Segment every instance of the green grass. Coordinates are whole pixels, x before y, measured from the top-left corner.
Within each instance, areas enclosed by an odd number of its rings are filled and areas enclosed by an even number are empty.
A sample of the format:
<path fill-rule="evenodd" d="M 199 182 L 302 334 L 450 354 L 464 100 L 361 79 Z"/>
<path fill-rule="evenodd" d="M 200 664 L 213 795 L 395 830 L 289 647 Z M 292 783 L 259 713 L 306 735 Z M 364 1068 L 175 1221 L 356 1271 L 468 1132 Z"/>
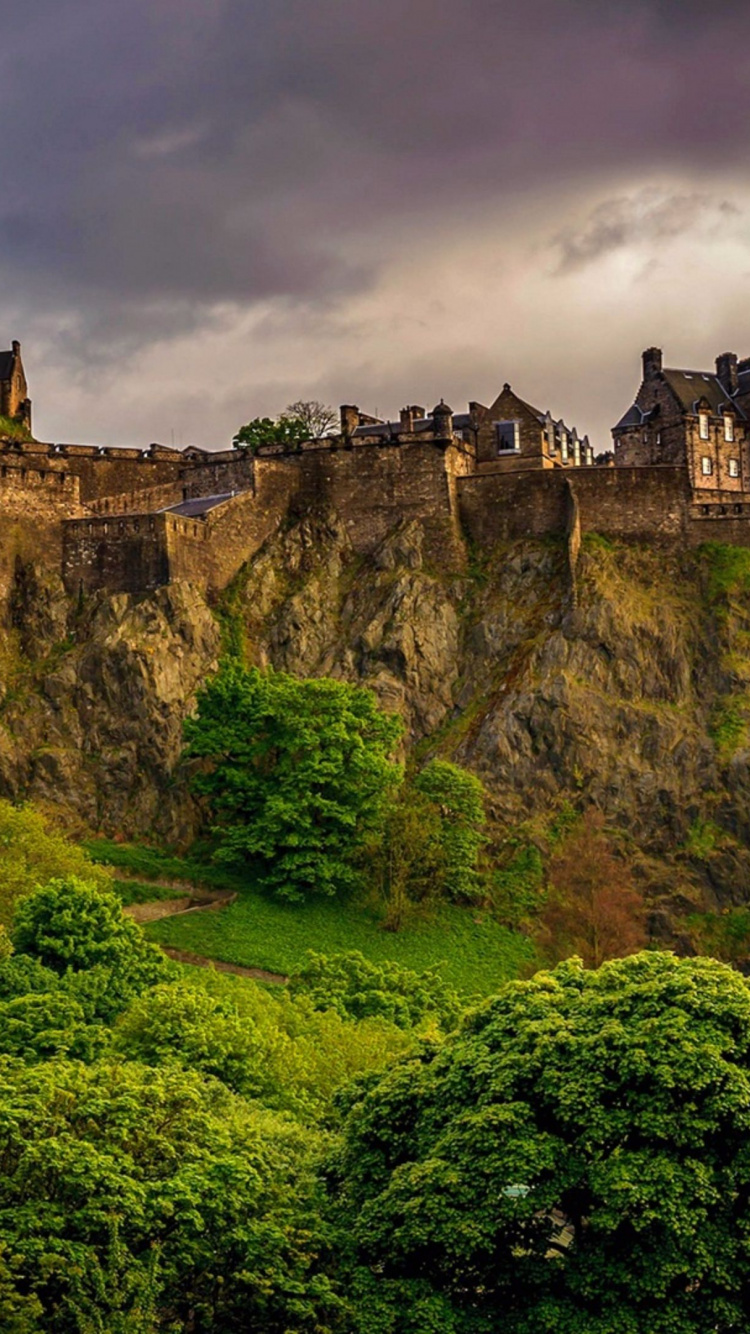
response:
<path fill-rule="evenodd" d="M 171 893 L 147 883 L 158 880 L 238 890 L 241 898 L 220 912 L 197 913 L 165 919 L 147 925 L 147 935 L 154 941 L 227 962 L 285 974 L 292 973 L 308 949 L 330 954 L 357 949 L 374 962 L 391 960 L 418 971 L 437 965 L 444 980 L 466 995 L 488 995 L 510 978 L 529 974 L 538 963 L 531 941 L 477 910 L 444 904 L 432 916 L 409 923 L 400 933 L 385 932 L 376 913 L 357 903 L 324 899 L 291 906 L 265 896 L 248 885 L 247 879 L 196 859 L 184 858 L 154 849 L 98 839 L 84 845 L 94 860 L 131 872 L 147 896 L 130 902 L 169 897 Z M 129 884 L 118 883 L 118 893 L 127 892 Z"/>
<path fill-rule="evenodd" d="M 0 415 L 0 439 L 8 439 L 29 442 L 34 439 L 26 426 L 12 418 Z"/>
<path fill-rule="evenodd" d="M 98 838 L 84 842 L 83 846 L 94 861 L 125 871 L 141 882 L 148 883 L 156 881 L 183 882 L 210 888 L 243 889 L 245 881 L 224 869 L 197 858 L 181 857 L 162 850 Z M 154 893 L 153 898 L 160 897 Z"/>
<path fill-rule="evenodd" d="M 698 549 L 707 567 L 708 577 L 708 593 L 711 600 L 720 596 L 731 597 L 750 592 L 750 553 L 747 549 L 719 543 L 705 543 Z"/>
<path fill-rule="evenodd" d="M 389 960 L 420 972 L 437 964 L 442 979 L 466 995 L 488 995 L 509 978 L 528 973 L 536 963 L 533 948 L 527 939 L 474 910 L 448 905 L 441 906 L 430 919 L 413 923 L 398 933 L 385 932 L 376 916 L 358 905 L 323 901 L 289 906 L 246 889 L 235 903 L 219 912 L 198 913 L 162 920 L 146 928 L 150 940 L 229 962 L 286 974 L 292 973 L 308 949 L 329 954 L 357 950 L 373 962 Z"/>
<path fill-rule="evenodd" d="M 175 899 L 180 897 L 180 890 L 133 880 L 126 880 L 114 879 L 113 890 L 124 907 L 157 901 Z"/>

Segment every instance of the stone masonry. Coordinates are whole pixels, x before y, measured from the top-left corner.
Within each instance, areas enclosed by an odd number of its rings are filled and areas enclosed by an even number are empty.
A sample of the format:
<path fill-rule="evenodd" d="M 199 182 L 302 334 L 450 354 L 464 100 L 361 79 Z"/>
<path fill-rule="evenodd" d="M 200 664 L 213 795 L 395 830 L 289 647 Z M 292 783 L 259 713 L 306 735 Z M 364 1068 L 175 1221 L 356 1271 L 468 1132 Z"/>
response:
<path fill-rule="evenodd" d="M 76 597 L 97 590 L 143 593 L 184 578 L 211 592 L 218 592 L 290 517 L 311 512 L 335 512 L 346 527 L 353 551 L 369 555 L 398 524 L 417 520 L 423 529 L 427 557 L 460 571 L 467 559 L 467 540 L 482 547 L 527 536 L 560 535 L 574 555 L 582 530 L 611 536 L 692 546 L 709 539 L 750 546 L 750 362 L 724 353 L 710 372 L 664 369 L 658 348 L 643 355 L 643 380 L 633 403 L 614 429 L 614 455 L 595 456 L 588 437 L 521 399 L 506 383 L 490 407 L 471 401 L 466 412 L 456 413 L 442 401 L 431 412 L 411 404 L 394 421 L 382 420 L 345 404 L 339 432 L 289 452 L 276 445 L 261 446 L 254 456 L 244 450 L 173 449 L 156 444 L 140 450 L 0 439 L 0 591 L 8 588 L 17 559 L 40 559 Z M 0 355 L 1 415 L 30 423 L 30 405 L 17 342 Z"/>

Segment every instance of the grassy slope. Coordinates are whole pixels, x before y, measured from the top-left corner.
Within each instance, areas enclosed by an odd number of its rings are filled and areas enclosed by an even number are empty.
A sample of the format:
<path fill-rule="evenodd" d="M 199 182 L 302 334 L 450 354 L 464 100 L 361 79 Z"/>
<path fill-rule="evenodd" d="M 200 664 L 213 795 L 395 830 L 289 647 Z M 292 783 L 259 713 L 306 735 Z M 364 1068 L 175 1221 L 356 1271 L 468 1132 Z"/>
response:
<path fill-rule="evenodd" d="M 508 979 L 534 968 L 534 953 L 529 941 L 474 910 L 445 905 L 429 920 L 416 922 L 398 933 L 384 932 L 376 916 L 357 905 L 327 901 L 292 906 L 271 900 L 216 870 L 147 850 L 99 841 L 87 845 L 94 856 L 137 873 L 140 879 L 172 877 L 184 881 L 220 883 L 242 890 L 238 901 L 220 912 L 197 913 L 162 920 L 147 927 L 148 936 L 155 941 L 232 963 L 283 973 L 291 973 L 309 948 L 327 954 L 357 949 L 373 961 L 392 960 L 419 971 L 437 964 L 444 979 L 466 995 L 487 995 Z"/>

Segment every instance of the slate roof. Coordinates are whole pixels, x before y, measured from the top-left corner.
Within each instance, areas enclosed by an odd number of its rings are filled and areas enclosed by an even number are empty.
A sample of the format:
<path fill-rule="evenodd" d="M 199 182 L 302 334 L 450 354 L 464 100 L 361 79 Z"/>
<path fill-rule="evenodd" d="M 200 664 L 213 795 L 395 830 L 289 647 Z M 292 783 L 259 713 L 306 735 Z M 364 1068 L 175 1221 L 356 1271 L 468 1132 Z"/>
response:
<path fill-rule="evenodd" d="M 402 430 L 401 422 L 398 420 L 369 425 L 358 426 L 353 433 L 353 437 L 375 437 L 392 438 L 401 434 Z M 433 416 L 429 414 L 423 418 L 416 418 L 413 422 L 413 434 L 428 431 L 434 430 Z M 469 413 L 453 413 L 453 419 L 454 431 L 460 431 L 471 424 L 471 418 Z"/>
<path fill-rule="evenodd" d="M 0 381 L 9 380 L 11 375 L 13 360 L 13 351 L 0 351 Z"/>
<path fill-rule="evenodd" d="M 166 508 L 166 512 L 174 513 L 186 517 L 200 517 L 218 505 L 232 498 L 235 492 L 231 492 L 187 500 Z"/>
<path fill-rule="evenodd" d="M 677 398 L 683 410 L 695 414 L 697 401 L 702 398 L 707 399 L 712 415 L 720 415 L 723 408 L 731 405 L 740 417 L 745 417 L 744 413 L 715 375 L 709 372 L 693 371 L 665 368 L 662 373 L 665 380 Z"/>

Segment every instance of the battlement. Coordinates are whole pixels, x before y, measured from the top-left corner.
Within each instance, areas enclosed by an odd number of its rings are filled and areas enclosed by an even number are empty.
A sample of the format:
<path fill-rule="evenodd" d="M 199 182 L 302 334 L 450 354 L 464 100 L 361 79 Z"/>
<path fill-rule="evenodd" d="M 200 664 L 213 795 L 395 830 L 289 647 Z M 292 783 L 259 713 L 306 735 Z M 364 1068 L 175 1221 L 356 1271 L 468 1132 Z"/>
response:
<path fill-rule="evenodd" d="M 658 348 L 644 354 L 644 381 L 636 402 L 614 430 L 615 453 L 596 460 L 588 438 L 519 398 L 507 384 L 489 408 L 472 400 L 466 412 L 455 413 L 442 399 L 431 412 L 412 404 L 402 410 L 397 421 L 383 421 L 349 405 L 341 409 L 341 432 L 291 448 L 272 443 L 250 450 L 177 449 L 153 444 L 145 449 L 28 441 L 0 443 L 0 506 L 6 540 L 0 544 L 0 574 L 6 585 L 14 551 L 28 552 L 60 572 L 72 595 L 97 591 L 144 593 L 177 579 L 189 580 L 210 593 L 219 592 L 287 521 L 303 514 L 335 512 L 347 530 L 349 546 L 358 554 L 371 555 L 399 523 L 420 523 L 426 560 L 459 573 L 466 566 L 468 542 L 483 548 L 524 537 L 564 536 L 570 545 L 572 512 L 578 542 L 581 530 L 637 541 L 655 541 L 690 546 L 709 538 L 750 546 L 750 392 L 743 389 L 746 365 L 727 353 L 718 358 L 715 374 L 665 370 Z"/>

